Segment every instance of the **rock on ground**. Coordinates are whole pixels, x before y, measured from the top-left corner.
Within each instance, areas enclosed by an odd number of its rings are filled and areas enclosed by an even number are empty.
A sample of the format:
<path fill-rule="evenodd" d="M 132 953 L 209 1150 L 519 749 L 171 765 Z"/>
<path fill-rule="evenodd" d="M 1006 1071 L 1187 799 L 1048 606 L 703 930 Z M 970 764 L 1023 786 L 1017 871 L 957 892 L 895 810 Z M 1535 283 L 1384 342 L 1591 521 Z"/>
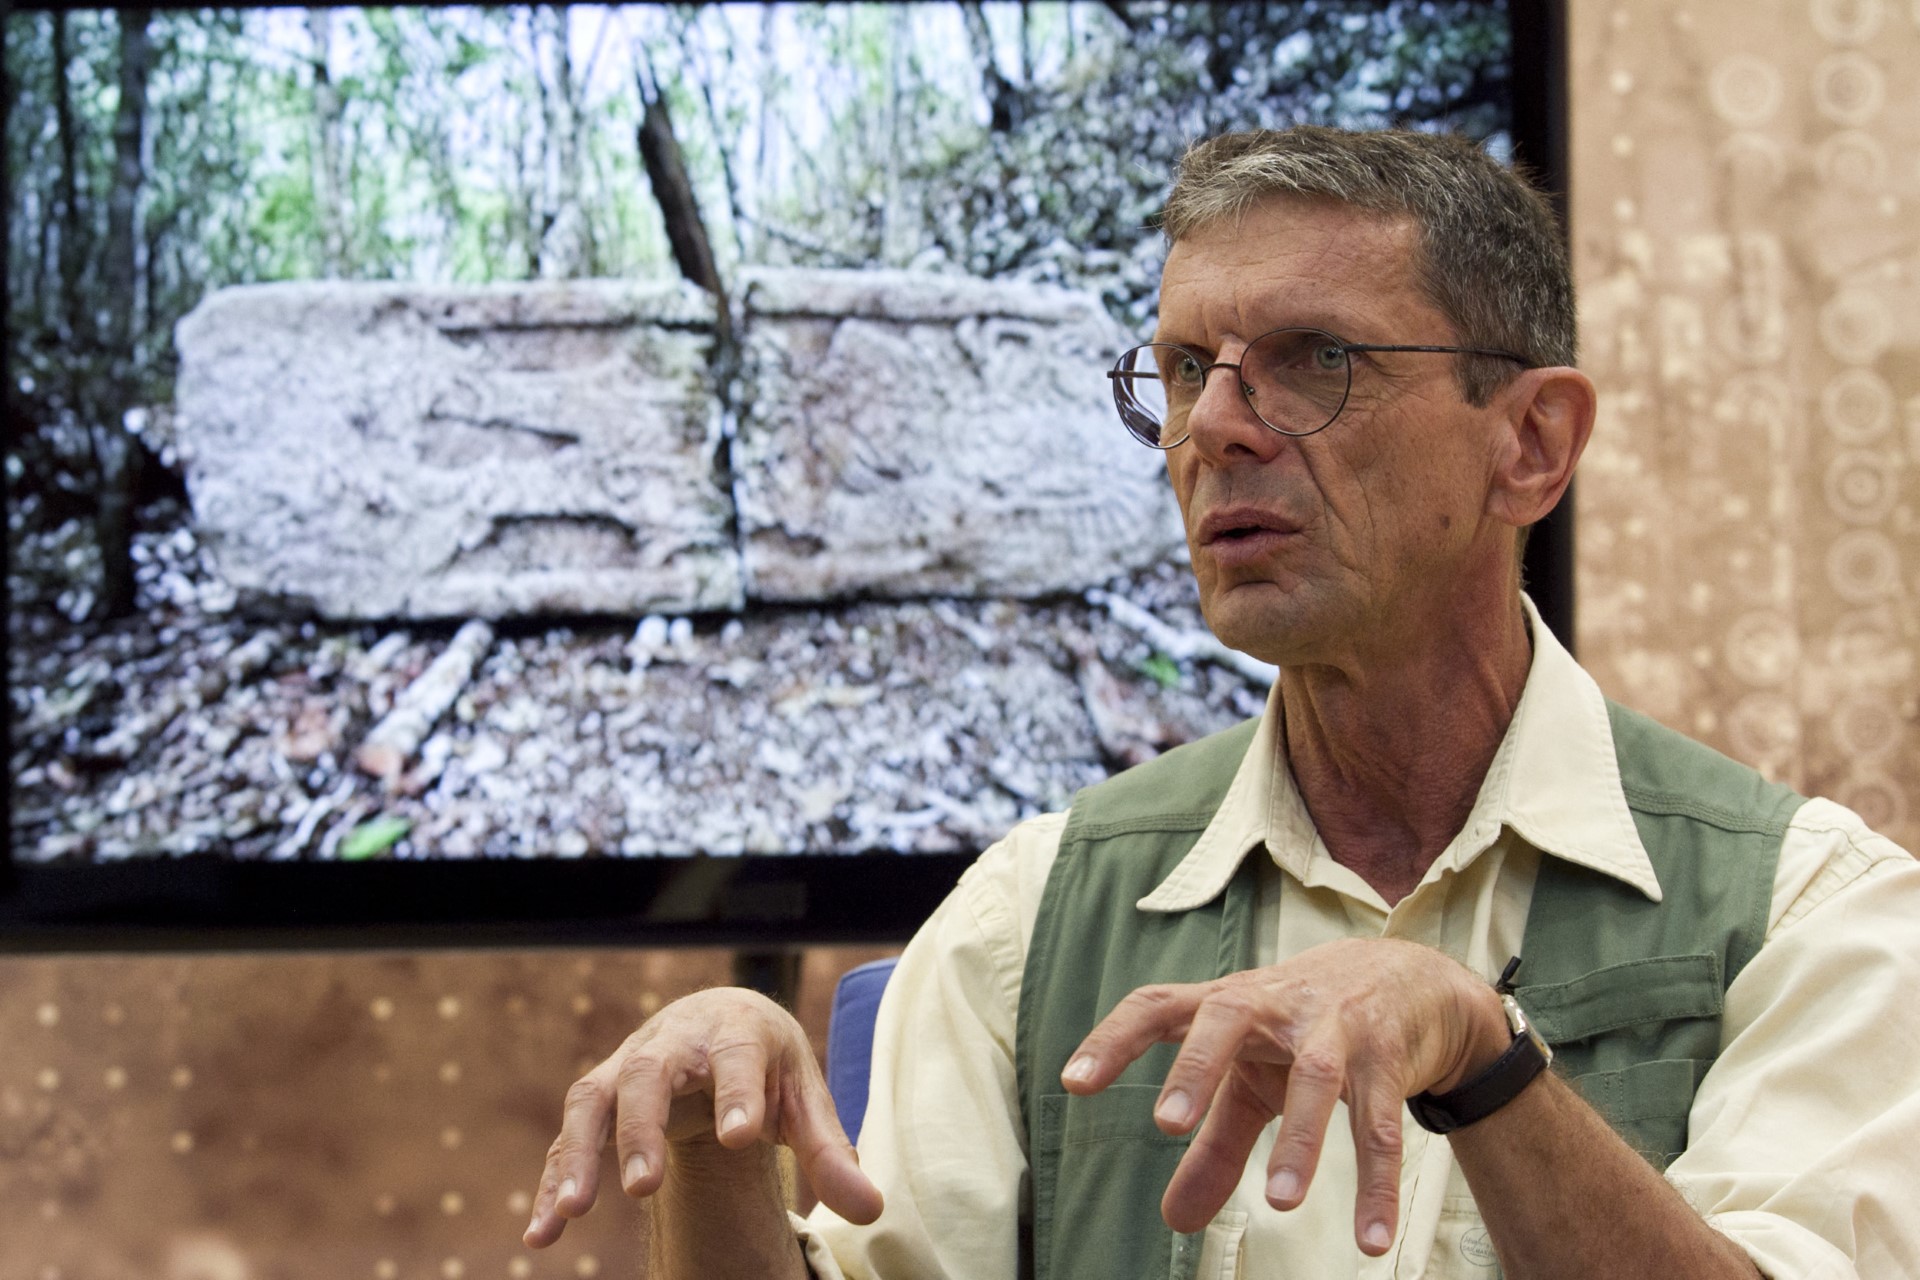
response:
<path fill-rule="evenodd" d="M 713 304 L 690 285 L 588 282 L 462 287 L 310 282 L 237 287 L 212 293 L 178 325 L 177 439 L 199 528 L 220 574 L 248 600 L 283 599 L 340 619 L 732 608 L 741 602 L 731 496 L 715 470 L 722 425 L 708 370 Z"/>
<path fill-rule="evenodd" d="M 745 277 L 745 390 L 734 457 L 748 595 L 759 599 L 809 601 L 853 594 L 1029 597 L 1088 587 L 1163 559 L 1180 544 L 1181 533 L 1159 455 L 1129 442 L 1115 417 L 1106 371 L 1128 341 L 1093 295 L 1027 284 L 895 271 L 836 271 L 762 268 Z"/>

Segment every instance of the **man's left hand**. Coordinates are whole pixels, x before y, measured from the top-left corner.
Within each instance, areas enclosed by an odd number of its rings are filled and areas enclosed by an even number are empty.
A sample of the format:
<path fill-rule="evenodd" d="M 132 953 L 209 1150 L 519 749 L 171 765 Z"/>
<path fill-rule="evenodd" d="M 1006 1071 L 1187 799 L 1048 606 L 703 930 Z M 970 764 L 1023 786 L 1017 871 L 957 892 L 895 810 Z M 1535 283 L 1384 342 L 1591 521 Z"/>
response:
<path fill-rule="evenodd" d="M 1356 1239 L 1364 1253 L 1378 1257 L 1390 1247 L 1397 1223 L 1404 1100 L 1424 1090 L 1448 1092 L 1494 1061 L 1512 1040 L 1497 997 L 1487 982 L 1439 951 L 1398 939 L 1356 939 L 1324 943 L 1277 965 L 1198 984 L 1145 986 L 1126 997 L 1085 1039 L 1062 1074 L 1063 1085 L 1073 1094 L 1097 1094 L 1155 1042 L 1181 1043 L 1155 1108 L 1160 1129 L 1179 1135 L 1201 1126 L 1164 1194 L 1162 1216 L 1177 1232 L 1199 1231 L 1222 1208 L 1238 1181 L 1260 1133 L 1274 1116 L 1284 1117 L 1268 1168 L 1267 1199 L 1276 1209 L 1293 1209 L 1306 1197 L 1336 1100 L 1347 1102 L 1357 1157 Z"/>

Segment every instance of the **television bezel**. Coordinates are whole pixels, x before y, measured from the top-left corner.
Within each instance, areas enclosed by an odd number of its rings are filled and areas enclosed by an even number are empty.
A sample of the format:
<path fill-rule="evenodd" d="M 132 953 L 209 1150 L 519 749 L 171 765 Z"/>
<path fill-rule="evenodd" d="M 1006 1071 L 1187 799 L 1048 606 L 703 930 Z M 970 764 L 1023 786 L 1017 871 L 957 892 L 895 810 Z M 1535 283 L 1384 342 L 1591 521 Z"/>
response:
<path fill-rule="evenodd" d="M 344 863 L 236 861 L 215 853 L 99 864 L 33 863 L 15 858 L 10 839 L 0 867 L 0 952 L 238 950 L 719 945 L 766 953 L 804 944 L 884 944 L 905 941 L 948 892 L 976 854 L 865 853 L 561 859 L 507 858 Z M 1566 0 L 1507 0 L 1513 149 L 1548 192 L 1566 229 L 1569 170 Z M 1573 637 L 1573 492 L 1570 488 L 1558 509 L 1532 532 L 1524 565 L 1529 588 L 1551 630 L 1571 648 Z"/>

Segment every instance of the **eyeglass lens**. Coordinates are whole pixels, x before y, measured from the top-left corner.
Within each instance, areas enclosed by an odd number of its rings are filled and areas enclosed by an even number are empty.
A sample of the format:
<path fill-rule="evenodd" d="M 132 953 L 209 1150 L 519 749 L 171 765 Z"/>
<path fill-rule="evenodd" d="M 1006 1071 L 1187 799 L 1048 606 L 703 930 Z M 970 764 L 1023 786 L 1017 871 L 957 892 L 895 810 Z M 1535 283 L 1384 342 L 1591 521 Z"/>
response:
<path fill-rule="evenodd" d="M 1237 371 L 1244 395 L 1263 423 L 1284 434 L 1311 434 L 1327 426 L 1343 407 L 1351 382 L 1349 356 L 1343 344 L 1332 335 L 1313 329 L 1283 329 L 1260 336 L 1242 352 Z M 1188 437 L 1188 417 L 1204 386 L 1206 367 L 1194 353 L 1172 344 L 1148 344 L 1125 353 L 1116 367 L 1115 396 L 1122 421 L 1136 438 L 1155 448 L 1170 448 Z M 1219 371 L 1233 377 L 1232 365 Z"/>

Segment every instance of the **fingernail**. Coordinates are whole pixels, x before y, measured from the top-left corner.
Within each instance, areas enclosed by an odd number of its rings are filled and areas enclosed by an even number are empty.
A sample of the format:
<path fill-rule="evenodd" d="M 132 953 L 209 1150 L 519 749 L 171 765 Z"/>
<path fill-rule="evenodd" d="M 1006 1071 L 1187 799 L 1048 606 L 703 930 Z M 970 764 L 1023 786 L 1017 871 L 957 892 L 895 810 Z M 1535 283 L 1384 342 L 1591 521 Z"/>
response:
<path fill-rule="evenodd" d="M 536 1212 L 532 1218 L 526 1230 L 523 1234 L 533 1234 L 538 1228 L 541 1221 L 540 1215 Z"/>
<path fill-rule="evenodd" d="M 1281 1169 L 1270 1178 L 1267 1189 L 1269 1198 L 1278 1201 L 1293 1202 L 1299 1198 L 1300 1184 L 1298 1176 L 1291 1169 Z"/>
<path fill-rule="evenodd" d="M 562 1200 L 568 1199 L 575 1195 L 578 1189 L 578 1184 L 576 1179 L 569 1177 L 563 1181 L 560 1187 L 557 1199 Z"/>
<path fill-rule="evenodd" d="M 727 1111 L 722 1118 L 720 1131 L 723 1135 L 731 1133 L 747 1124 L 747 1114 L 743 1107 L 736 1106 Z"/>
<path fill-rule="evenodd" d="M 1167 1124 L 1182 1125 L 1186 1123 L 1191 1111 L 1191 1102 L 1184 1092 L 1176 1090 L 1167 1094 L 1161 1101 L 1156 1109 L 1156 1117 Z"/>
<path fill-rule="evenodd" d="M 625 1177 L 626 1185 L 630 1187 L 638 1183 L 646 1177 L 648 1172 L 648 1165 L 643 1156 L 636 1154 L 627 1161 L 625 1168 Z"/>
<path fill-rule="evenodd" d="M 1370 1247 L 1377 1250 L 1384 1250 L 1391 1244 L 1392 1234 L 1388 1226 L 1383 1222 L 1375 1222 L 1366 1229 L 1364 1239 L 1366 1244 Z"/>
<path fill-rule="evenodd" d="M 1063 1071 L 1063 1080 L 1079 1083 L 1087 1082 L 1093 1078 L 1095 1067 L 1094 1061 L 1090 1056 L 1081 1055 L 1074 1058 Z"/>

